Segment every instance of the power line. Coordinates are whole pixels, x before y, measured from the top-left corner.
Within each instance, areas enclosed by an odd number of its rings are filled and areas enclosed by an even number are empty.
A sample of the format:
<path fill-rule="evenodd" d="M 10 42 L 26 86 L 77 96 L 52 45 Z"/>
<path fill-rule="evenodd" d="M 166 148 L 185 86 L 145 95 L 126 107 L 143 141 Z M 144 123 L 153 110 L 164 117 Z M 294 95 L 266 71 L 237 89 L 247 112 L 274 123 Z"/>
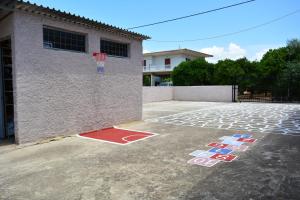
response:
<path fill-rule="evenodd" d="M 282 16 L 266 22 L 261 24 L 250 27 L 237 31 L 214 36 L 201 38 L 196 39 L 178 40 L 171 41 L 161 40 L 145 40 L 151 42 L 172 43 L 187 42 L 191 42 L 207 40 L 215 39 L 229 36 L 234 35 L 245 32 L 249 31 L 265 26 L 281 20 L 295 14 L 300 12 L 300 9 L 298 9 L 292 12 Z"/>
<path fill-rule="evenodd" d="M 183 19 L 192 17 L 209 13 L 225 9 L 237 6 L 244 4 L 246 4 L 257 0 L 249 0 L 247 1 L 242 2 L 234 4 L 233 4 L 226 6 L 210 10 L 197 13 L 189 15 L 176 18 L 166 20 L 158 22 L 142 25 L 129 28 L 126 29 L 129 30 L 145 27 L 151 26 L 164 23 L 170 22 Z"/>

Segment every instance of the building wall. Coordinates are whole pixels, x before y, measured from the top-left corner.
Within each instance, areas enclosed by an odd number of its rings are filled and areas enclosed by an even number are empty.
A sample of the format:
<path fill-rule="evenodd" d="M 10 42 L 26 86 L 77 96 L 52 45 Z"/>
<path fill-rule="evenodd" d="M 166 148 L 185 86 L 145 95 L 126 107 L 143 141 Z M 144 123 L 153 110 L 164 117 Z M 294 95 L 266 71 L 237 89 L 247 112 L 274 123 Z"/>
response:
<path fill-rule="evenodd" d="M 105 32 L 87 28 L 72 24 L 60 22 L 21 12 L 15 13 L 14 28 L 15 32 L 14 36 L 15 40 L 15 89 L 16 93 L 15 98 L 15 120 L 16 138 L 18 143 L 22 143 L 34 141 L 44 138 L 60 135 L 67 135 L 79 133 L 112 126 L 120 123 L 137 120 L 140 120 L 142 116 L 142 73 L 141 62 L 143 58 L 142 51 L 142 42 L 122 37 Z M 68 30 L 87 34 L 87 53 L 79 53 L 67 51 L 47 49 L 43 48 L 43 25 L 51 26 L 61 28 Z M 130 43 L 130 58 L 124 58 L 108 57 L 105 63 L 105 75 L 97 74 L 96 68 L 96 64 L 91 55 L 95 51 L 100 51 L 100 37 Z"/>
<path fill-rule="evenodd" d="M 157 102 L 164 101 L 168 101 L 173 99 L 173 88 L 171 87 L 143 87 L 143 103 Z"/>
<path fill-rule="evenodd" d="M 186 60 L 185 59 L 186 57 L 182 55 L 173 55 L 169 56 L 153 56 L 152 59 L 152 65 L 154 66 L 158 66 L 162 68 L 165 68 L 165 60 L 166 58 L 170 58 L 171 60 L 171 69 L 173 69 L 177 66 L 182 62 Z"/>
<path fill-rule="evenodd" d="M 173 55 L 169 56 L 161 56 L 153 57 L 152 64 L 158 66 L 165 66 L 165 60 L 166 58 L 170 58 L 171 60 L 171 67 L 174 67 L 178 65 L 182 62 L 186 60 L 185 59 L 183 56 L 179 55 Z"/>
<path fill-rule="evenodd" d="M 149 66 L 150 68 L 150 72 L 165 71 L 171 71 L 181 63 L 187 60 L 185 59 L 187 58 L 191 60 L 197 59 L 197 57 L 182 55 L 165 55 L 163 56 L 144 56 L 144 60 L 146 60 L 146 71 L 144 72 L 149 72 Z M 170 58 L 171 60 L 171 67 L 167 69 L 165 67 L 165 60 L 166 58 Z"/>
<path fill-rule="evenodd" d="M 172 100 L 185 101 L 197 101 L 220 102 L 232 102 L 232 85 L 225 85 L 223 86 L 186 86 L 164 87 L 143 87 L 143 103 L 157 102 L 162 101 Z M 237 93 L 239 91 L 236 91 L 236 95 Z"/>

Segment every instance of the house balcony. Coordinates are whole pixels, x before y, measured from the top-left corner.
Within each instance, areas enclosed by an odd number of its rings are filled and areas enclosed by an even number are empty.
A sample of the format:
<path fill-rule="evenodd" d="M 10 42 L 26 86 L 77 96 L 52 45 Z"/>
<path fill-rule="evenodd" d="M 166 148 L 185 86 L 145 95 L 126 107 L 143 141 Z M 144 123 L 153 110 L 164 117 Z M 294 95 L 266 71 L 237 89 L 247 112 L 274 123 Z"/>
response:
<path fill-rule="evenodd" d="M 174 68 L 174 67 L 166 65 L 158 66 L 152 65 L 148 65 L 150 66 L 143 66 L 143 72 L 146 72 L 144 73 L 149 72 L 171 72 Z"/>

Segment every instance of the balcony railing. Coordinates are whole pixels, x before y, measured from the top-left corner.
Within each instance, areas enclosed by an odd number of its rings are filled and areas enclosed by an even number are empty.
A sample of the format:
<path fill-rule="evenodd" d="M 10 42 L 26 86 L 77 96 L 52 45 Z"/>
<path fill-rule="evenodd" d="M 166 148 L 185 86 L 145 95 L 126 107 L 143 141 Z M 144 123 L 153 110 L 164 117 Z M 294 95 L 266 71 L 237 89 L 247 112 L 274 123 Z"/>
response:
<path fill-rule="evenodd" d="M 175 68 L 171 66 L 164 65 L 160 66 L 150 65 L 148 66 L 143 66 L 143 72 L 162 72 L 166 71 L 165 72 L 171 71 Z"/>

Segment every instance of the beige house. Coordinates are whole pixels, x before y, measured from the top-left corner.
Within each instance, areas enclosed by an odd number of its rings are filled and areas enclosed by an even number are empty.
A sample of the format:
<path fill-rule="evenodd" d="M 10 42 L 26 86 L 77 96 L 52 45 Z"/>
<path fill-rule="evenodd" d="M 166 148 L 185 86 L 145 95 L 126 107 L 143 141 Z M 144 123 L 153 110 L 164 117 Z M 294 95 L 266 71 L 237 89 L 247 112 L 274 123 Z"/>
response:
<path fill-rule="evenodd" d="M 0 35 L 1 63 L 0 98 L 0 139 L 15 137 L 16 144 L 35 141 L 45 138 L 61 135 L 69 135 L 112 126 L 124 122 L 140 120 L 142 116 L 142 72 L 141 63 L 143 59 L 142 48 L 142 42 L 150 37 L 72 14 L 22 1 L 0 0 Z M 104 73 L 98 73 L 96 63 L 92 55 L 98 51 L 105 52 L 108 56 L 105 62 Z"/>
<path fill-rule="evenodd" d="M 144 77 L 146 76 L 151 77 L 151 86 L 157 86 L 163 84 L 164 84 L 165 80 L 169 79 L 174 68 L 180 64 L 182 62 L 199 58 L 213 57 L 211 55 L 195 51 L 188 49 L 177 49 L 179 50 L 162 51 L 158 52 L 146 53 L 144 55 L 143 67 L 143 71 Z"/>

